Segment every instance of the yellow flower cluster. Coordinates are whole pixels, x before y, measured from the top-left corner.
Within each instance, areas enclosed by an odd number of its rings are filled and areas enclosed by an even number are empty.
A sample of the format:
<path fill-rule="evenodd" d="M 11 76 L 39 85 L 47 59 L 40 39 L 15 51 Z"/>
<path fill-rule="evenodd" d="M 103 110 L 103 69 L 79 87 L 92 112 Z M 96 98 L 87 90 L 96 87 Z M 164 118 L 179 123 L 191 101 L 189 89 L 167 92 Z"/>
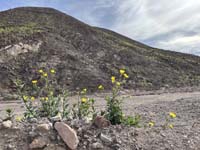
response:
<path fill-rule="evenodd" d="M 113 75 L 111 78 L 112 83 L 115 83 L 116 79 L 115 75 L 114 77 Z"/>
<path fill-rule="evenodd" d="M 40 69 L 37 71 L 43 75 L 41 76 L 47 77 L 48 75 L 49 74 L 45 72 L 41 69 Z M 55 69 L 50 69 L 50 73 L 55 74 L 56 73 Z"/>
<path fill-rule="evenodd" d="M 121 76 L 122 75 L 124 78 L 128 79 L 126 78 L 129 78 L 128 74 L 126 73 L 124 69 L 120 69 L 119 71 Z"/>
<path fill-rule="evenodd" d="M 42 97 L 41 100 L 44 101 L 48 101 L 49 98 L 47 97 Z"/>

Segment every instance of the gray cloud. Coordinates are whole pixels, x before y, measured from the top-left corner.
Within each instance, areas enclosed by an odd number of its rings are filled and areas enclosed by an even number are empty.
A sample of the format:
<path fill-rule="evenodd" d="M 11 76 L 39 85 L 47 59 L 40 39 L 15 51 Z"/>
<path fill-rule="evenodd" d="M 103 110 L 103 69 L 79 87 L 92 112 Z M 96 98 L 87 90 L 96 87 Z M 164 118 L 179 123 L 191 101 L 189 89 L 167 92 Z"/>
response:
<path fill-rule="evenodd" d="M 120 2 L 117 8 L 117 13 L 118 19 L 112 27 L 116 31 L 132 38 L 146 43 L 152 46 L 161 48 L 166 49 L 174 50 L 187 53 L 200 54 L 199 44 L 198 44 L 200 40 L 199 36 L 200 30 L 200 21 L 199 23 L 200 15 L 199 11 L 200 9 L 200 1 L 192 0 L 175 0 L 171 1 L 165 0 L 126 0 Z"/>

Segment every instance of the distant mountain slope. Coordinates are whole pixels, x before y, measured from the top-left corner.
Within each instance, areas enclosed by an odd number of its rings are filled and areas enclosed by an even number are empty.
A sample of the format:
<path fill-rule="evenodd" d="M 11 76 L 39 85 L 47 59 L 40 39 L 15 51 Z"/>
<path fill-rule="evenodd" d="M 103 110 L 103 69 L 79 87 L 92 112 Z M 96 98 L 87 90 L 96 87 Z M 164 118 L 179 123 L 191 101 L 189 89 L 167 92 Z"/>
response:
<path fill-rule="evenodd" d="M 24 7 L 9 10 L 0 13 L 0 87 L 7 88 L 11 86 L 10 80 L 17 77 L 22 78 L 28 77 L 32 78 L 34 69 L 48 66 L 57 69 L 57 78 L 60 84 L 71 89 L 86 87 L 94 90 L 99 83 L 104 84 L 106 88 L 110 88 L 110 75 L 117 75 L 120 68 L 125 68 L 130 76 L 126 88 L 149 89 L 158 89 L 162 87 L 173 87 L 194 86 L 200 84 L 200 57 L 176 52 L 162 50 L 153 48 L 108 30 L 90 26 L 79 21 L 74 18 L 56 10 L 49 8 Z"/>

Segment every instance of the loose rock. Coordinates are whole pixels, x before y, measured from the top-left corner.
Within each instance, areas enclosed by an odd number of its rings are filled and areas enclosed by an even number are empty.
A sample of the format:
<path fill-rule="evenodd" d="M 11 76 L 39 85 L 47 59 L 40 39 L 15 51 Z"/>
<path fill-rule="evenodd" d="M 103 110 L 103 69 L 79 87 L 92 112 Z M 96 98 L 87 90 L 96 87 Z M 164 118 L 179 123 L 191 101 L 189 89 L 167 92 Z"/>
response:
<path fill-rule="evenodd" d="M 112 139 L 109 137 L 101 133 L 100 135 L 100 139 L 104 142 L 108 144 L 111 144 L 112 143 Z"/>
<path fill-rule="evenodd" d="M 66 149 L 58 145 L 52 144 L 48 145 L 48 146 L 43 149 L 45 150 L 64 150 Z"/>
<path fill-rule="evenodd" d="M 58 116 L 55 116 L 51 118 L 49 119 L 54 122 L 61 121 L 62 119 L 61 115 L 56 115 Z"/>
<path fill-rule="evenodd" d="M 58 133 L 61 137 L 67 146 L 72 149 L 76 149 L 78 145 L 79 141 L 76 133 L 71 127 L 66 124 L 62 122 L 56 122 L 55 125 L 55 129 L 56 129 Z"/>
<path fill-rule="evenodd" d="M 94 149 L 103 149 L 103 145 L 101 143 L 97 142 L 95 143 L 93 143 L 91 147 Z"/>
<path fill-rule="evenodd" d="M 29 144 L 30 149 L 44 148 L 47 144 L 47 142 L 44 138 L 40 137 L 35 139 L 34 139 L 30 145 Z"/>
<path fill-rule="evenodd" d="M 41 131 L 42 132 L 48 132 L 50 129 L 50 125 L 48 124 L 40 124 L 37 126 L 37 130 Z"/>
<path fill-rule="evenodd" d="M 9 120 L 5 121 L 2 123 L 2 124 L 4 128 L 11 128 L 12 126 L 12 122 Z"/>
<path fill-rule="evenodd" d="M 101 128 L 107 127 L 111 125 L 110 121 L 106 119 L 102 116 L 97 116 L 94 121 L 94 123 L 93 123 L 96 127 Z"/>

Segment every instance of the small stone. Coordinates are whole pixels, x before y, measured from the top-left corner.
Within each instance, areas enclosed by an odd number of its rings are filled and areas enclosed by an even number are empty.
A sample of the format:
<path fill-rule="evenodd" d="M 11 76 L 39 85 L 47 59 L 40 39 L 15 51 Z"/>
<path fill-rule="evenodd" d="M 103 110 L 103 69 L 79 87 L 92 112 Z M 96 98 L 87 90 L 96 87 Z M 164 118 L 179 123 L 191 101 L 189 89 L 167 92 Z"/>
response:
<path fill-rule="evenodd" d="M 93 143 L 91 147 L 94 149 L 103 149 L 104 148 L 102 144 L 98 142 L 94 143 Z"/>
<path fill-rule="evenodd" d="M 2 121 L 4 120 L 0 119 L 0 123 L 4 122 Z"/>
<path fill-rule="evenodd" d="M 50 125 L 48 124 L 40 124 L 37 126 L 37 130 L 41 131 L 42 132 L 48 132 L 50 129 Z"/>
<path fill-rule="evenodd" d="M 37 132 L 30 131 L 29 134 L 30 137 L 33 138 L 34 138 L 38 135 Z"/>
<path fill-rule="evenodd" d="M 107 127 L 111 125 L 110 121 L 106 119 L 102 116 L 97 116 L 94 121 L 93 123 L 96 127 L 101 128 Z"/>
<path fill-rule="evenodd" d="M 29 122 L 32 123 L 37 123 L 38 122 L 37 118 L 31 118 Z"/>
<path fill-rule="evenodd" d="M 108 144 L 111 144 L 112 143 L 112 139 L 109 137 L 101 133 L 100 135 L 100 139 L 104 142 Z"/>
<path fill-rule="evenodd" d="M 76 133 L 71 127 L 66 124 L 62 122 L 56 122 L 55 125 L 55 129 L 56 129 L 58 133 L 61 137 L 65 143 L 69 148 L 73 150 L 77 148 L 79 141 Z"/>
<path fill-rule="evenodd" d="M 2 123 L 3 124 L 1 125 L 5 128 L 11 128 L 12 126 L 12 122 L 9 120 L 5 121 Z"/>
<path fill-rule="evenodd" d="M 63 120 L 62 119 L 61 115 L 57 115 L 57 116 L 50 118 L 51 121 L 56 122 Z"/>
<path fill-rule="evenodd" d="M 44 148 L 47 144 L 47 142 L 44 138 L 40 137 L 35 139 L 34 139 L 30 145 L 29 144 L 30 149 Z"/>
<path fill-rule="evenodd" d="M 7 150 L 16 150 L 16 147 L 13 145 L 9 144 L 8 146 L 7 144 Z"/>
<path fill-rule="evenodd" d="M 118 144 L 114 144 L 113 146 L 112 144 L 112 148 L 115 150 L 120 150 L 120 145 Z"/>

